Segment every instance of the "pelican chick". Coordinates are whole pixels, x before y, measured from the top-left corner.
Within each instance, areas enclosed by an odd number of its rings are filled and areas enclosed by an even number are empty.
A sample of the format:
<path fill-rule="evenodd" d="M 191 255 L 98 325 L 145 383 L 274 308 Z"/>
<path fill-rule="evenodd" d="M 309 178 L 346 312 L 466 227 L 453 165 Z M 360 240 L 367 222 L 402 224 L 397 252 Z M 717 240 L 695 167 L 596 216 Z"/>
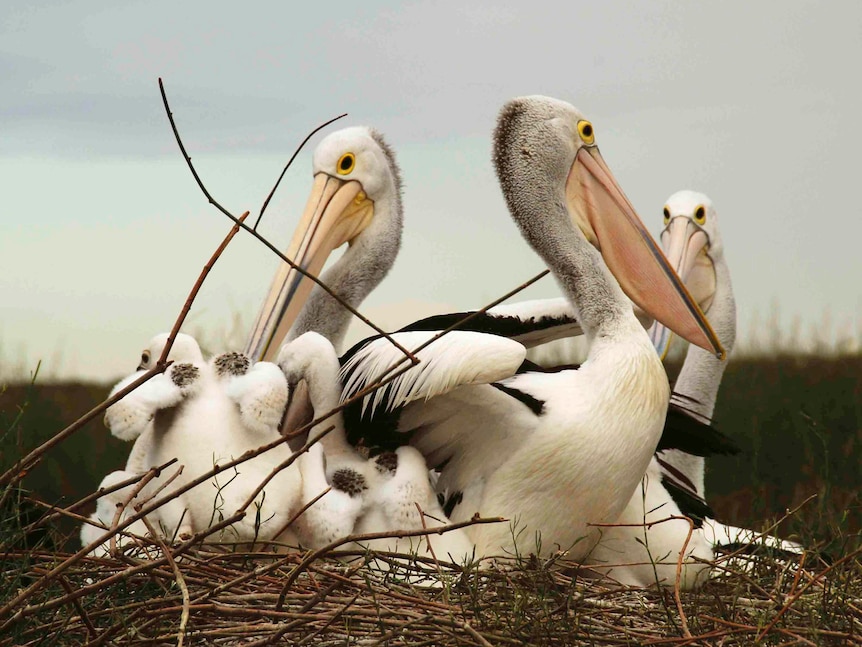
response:
<path fill-rule="evenodd" d="M 400 553 L 408 553 L 459 564 L 471 560 L 475 552 L 475 546 L 469 538 L 465 529 L 457 529 L 438 534 L 435 530 L 451 524 L 431 483 L 427 464 L 421 453 L 413 446 L 401 446 L 393 452 L 381 454 L 375 461 L 377 470 L 383 473 L 389 472 L 390 477 L 368 493 L 365 510 L 355 529 L 356 534 L 375 533 L 398 530 L 429 530 L 429 534 L 415 537 L 395 537 L 373 540 L 362 543 L 375 550 Z"/>
<path fill-rule="evenodd" d="M 277 365 L 269 362 L 257 362 L 252 364 L 249 357 L 240 353 L 230 352 L 214 357 L 211 363 L 216 375 L 224 383 L 226 395 L 238 405 L 243 424 L 249 429 L 261 434 L 269 434 L 273 431 L 277 432 L 288 396 L 287 383 L 283 374 Z"/>
<path fill-rule="evenodd" d="M 106 410 L 104 423 L 114 436 L 125 441 L 133 440 L 142 435 L 151 423 L 156 411 L 176 406 L 188 395 L 194 382 L 179 378 L 175 380 L 171 378 L 178 364 L 202 365 L 204 361 L 200 348 L 195 339 L 188 334 L 178 333 L 167 359 L 174 362 L 165 373 L 155 376 Z M 133 383 L 155 366 L 168 340 L 169 333 L 162 333 L 153 337 L 142 352 L 136 371 L 116 384 L 110 392 L 109 398 Z M 179 369 L 178 376 L 190 369 Z"/>
<path fill-rule="evenodd" d="M 156 376 L 121 401 L 132 398 L 138 413 L 133 425 L 127 423 L 128 417 L 119 418 L 123 430 L 147 434 L 137 439 L 144 447 L 133 449 L 136 464 L 147 468 L 177 458 L 184 471 L 162 492 L 167 495 L 212 469 L 214 465 L 231 460 L 279 438 L 277 419 L 286 404 L 287 388 L 280 370 L 274 365 L 262 363 L 239 368 L 243 360 L 231 355 L 218 357 L 206 364 L 195 341 L 187 336 L 184 347 L 198 349 L 191 356 L 195 363 L 172 364 L 163 376 Z M 288 447 L 280 445 L 192 488 L 158 510 L 164 536 L 184 539 L 237 511 L 270 473 L 276 473 L 246 511 L 246 516 L 214 537 L 246 543 L 261 540 L 295 542 L 293 534 L 279 530 L 298 509 L 301 487 L 299 467 L 278 468 L 292 455 Z M 165 483 L 169 475 L 163 474 L 149 482 L 141 494 L 142 498 L 154 492 Z M 148 355 L 142 357 L 142 371 L 162 352 L 156 343 Z"/>

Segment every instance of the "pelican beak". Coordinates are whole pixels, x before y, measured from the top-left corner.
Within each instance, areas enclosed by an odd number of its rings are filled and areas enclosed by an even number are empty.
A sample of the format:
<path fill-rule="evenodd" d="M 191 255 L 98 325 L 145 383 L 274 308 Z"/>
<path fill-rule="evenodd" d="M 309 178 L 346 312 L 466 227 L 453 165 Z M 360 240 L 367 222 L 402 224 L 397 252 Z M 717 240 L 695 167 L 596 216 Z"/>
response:
<path fill-rule="evenodd" d="M 346 242 L 350 242 L 366 227 L 373 217 L 374 203 L 366 195 L 359 182 L 342 180 L 319 172 L 314 178 L 313 186 L 300 222 L 284 255 L 308 273 L 318 276 L 331 252 Z M 282 342 L 299 314 L 315 282 L 286 263 L 281 263 L 259 313 L 244 352 L 256 361 L 274 361 Z"/>
<path fill-rule="evenodd" d="M 714 265 L 708 254 L 710 241 L 708 235 L 690 219 L 685 217 L 674 217 L 663 231 L 661 236 L 663 245 L 669 262 L 700 306 L 705 312 L 709 309 L 716 290 L 716 277 Z M 665 325 L 655 322 L 650 330 L 650 337 L 661 358 L 665 358 L 669 349 L 673 334 Z"/>
<path fill-rule="evenodd" d="M 586 237 L 598 248 L 611 272 L 617 279 L 622 289 L 635 304 L 657 321 L 662 323 L 688 341 L 714 353 L 722 360 L 725 356 L 725 351 L 700 308 L 643 224 L 595 147 L 581 147 L 570 170 L 566 185 L 566 198 L 574 218 Z"/>

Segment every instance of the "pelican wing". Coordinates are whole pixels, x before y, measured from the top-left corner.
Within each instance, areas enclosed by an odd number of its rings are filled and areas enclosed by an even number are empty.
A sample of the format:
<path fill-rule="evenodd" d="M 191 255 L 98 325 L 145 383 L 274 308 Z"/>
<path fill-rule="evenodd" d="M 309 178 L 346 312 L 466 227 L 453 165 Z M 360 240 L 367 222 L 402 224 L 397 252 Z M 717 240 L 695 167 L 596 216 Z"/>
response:
<path fill-rule="evenodd" d="M 499 305 L 484 312 L 468 311 L 436 315 L 416 321 L 402 328 L 399 332 L 414 331 L 440 331 L 455 326 L 457 330 L 478 332 L 507 337 L 521 343 L 528 349 L 561 339 L 583 335 L 583 331 L 574 308 L 568 299 L 561 297 L 556 298 L 539 299 Z M 634 312 L 646 329 L 654 321 L 635 306 Z"/>
<path fill-rule="evenodd" d="M 682 514 L 693 520 L 695 529 L 701 528 L 705 519 L 715 517 L 714 512 L 704 499 L 689 488 L 670 478 L 664 473 L 662 473 L 662 484 Z"/>
<path fill-rule="evenodd" d="M 437 315 L 416 321 L 403 328 L 398 332 L 417 331 L 441 331 L 457 325 L 457 330 L 478 332 L 510 338 L 529 348 L 559 339 L 581 335 L 583 332 L 573 308 L 566 298 L 534 300 L 498 306 L 485 312 L 469 311 Z"/>
<path fill-rule="evenodd" d="M 739 453 L 740 449 L 734 440 L 719 431 L 710 425 L 708 420 L 703 420 L 694 412 L 675 402 L 670 402 L 664 428 L 656 450 L 657 452 L 669 449 L 675 449 L 697 456 L 703 457 L 715 455 L 731 455 Z"/>
<path fill-rule="evenodd" d="M 361 418 L 371 418 L 380 413 L 389 413 L 413 401 L 426 400 L 447 393 L 460 386 L 492 383 L 514 375 L 525 359 L 526 349 L 522 344 L 508 338 L 471 331 L 453 331 L 435 340 L 437 330 L 418 330 L 395 333 L 392 337 L 400 344 L 411 351 L 430 341 L 432 342 L 416 354 L 420 362 L 362 399 Z M 341 374 L 343 385 L 342 400 L 347 400 L 367 387 L 379 382 L 409 362 L 403 353 L 385 338 L 377 337 L 358 344 L 343 357 Z"/>

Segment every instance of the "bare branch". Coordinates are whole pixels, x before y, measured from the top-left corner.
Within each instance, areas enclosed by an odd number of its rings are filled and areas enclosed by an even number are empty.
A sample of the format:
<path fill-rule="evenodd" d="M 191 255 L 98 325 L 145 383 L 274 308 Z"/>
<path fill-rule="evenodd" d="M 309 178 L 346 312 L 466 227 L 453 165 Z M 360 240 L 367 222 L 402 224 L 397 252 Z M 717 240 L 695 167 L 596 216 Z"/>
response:
<path fill-rule="evenodd" d="M 289 160 L 279 176 L 275 184 L 262 205 L 259 215 L 253 227 L 255 232 L 269 203 L 285 174 L 298 154 L 311 137 L 322 129 L 347 115 L 346 112 L 323 123 L 311 131 L 299 145 Z"/>

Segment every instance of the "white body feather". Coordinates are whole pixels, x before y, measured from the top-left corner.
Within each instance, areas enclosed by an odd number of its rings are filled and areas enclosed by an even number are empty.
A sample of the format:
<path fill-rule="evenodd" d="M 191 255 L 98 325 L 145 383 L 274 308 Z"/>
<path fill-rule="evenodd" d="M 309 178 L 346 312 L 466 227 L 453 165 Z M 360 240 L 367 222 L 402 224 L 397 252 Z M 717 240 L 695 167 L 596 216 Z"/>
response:
<path fill-rule="evenodd" d="M 166 489 L 168 493 L 210 471 L 215 465 L 227 462 L 280 437 L 276 428 L 259 426 L 248 428 L 234 400 L 230 399 L 208 365 L 201 365 L 200 392 L 174 409 L 159 411 L 156 417 L 147 461 L 148 465 L 157 465 L 175 457 L 184 467 L 183 474 Z M 236 512 L 263 480 L 292 454 L 286 445 L 281 445 L 217 475 L 186 492 L 181 496 L 187 515 L 183 523 L 195 531 L 200 531 Z M 293 465 L 276 473 L 247 510 L 246 517 L 211 539 L 229 541 L 248 542 L 256 539 L 290 541 L 293 537 L 277 537 L 276 533 L 298 509 L 301 494 L 301 478 L 298 466 Z M 169 536 L 179 527 L 180 521 L 175 514 L 161 519 Z M 153 491 L 163 480 L 164 476 L 148 484 L 146 491 Z"/>
<path fill-rule="evenodd" d="M 365 460 L 346 442 L 342 415 L 337 413 L 317 425 L 309 434 L 313 439 L 327 427 L 334 426 L 302 459 L 304 489 L 303 500 L 308 502 L 333 482 L 333 475 L 338 470 L 349 470 L 362 485 L 361 490 L 351 494 L 333 488 L 301 517 L 300 529 L 303 539 L 313 546 L 325 545 L 337 538 L 349 535 L 438 527 L 449 523 L 437 501 L 436 494 L 431 486 L 424 458 L 414 448 L 402 447 L 396 452 L 397 466 L 393 474 L 376 460 Z M 278 362 L 293 385 L 304 379 L 317 418 L 335 407 L 339 401 L 338 358 L 331 343 L 316 333 L 306 333 L 283 347 Z M 457 530 L 430 538 L 431 546 L 440 559 L 462 560 L 473 552 L 473 546 L 463 531 Z M 417 551 L 430 554 L 425 538 L 399 539 L 377 539 L 366 544 L 371 548 L 399 552 Z M 409 384 L 423 384 L 424 394 L 438 387 L 412 374 Z M 385 371 L 388 358 L 384 355 L 377 366 L 380 372 Z M 409 344 L 425 337 L 410 334 Z M 424 520 L 417 505 L 426 513 Z"/>
<path fill-rule="evenodd" d="M 486 384 L 511 376 L 525 359 L 526 350 L 520 343 L 506 338 L 474 332 L 453 331 L 435 340 L 416 355 L 421 362 L 395 378 L 386 388 L 378 389 L 363 400 L 363 415 L 375 413 L 387 397 L 389 410 L 416 400 L 428 400 L 458 387 L 473 384 Z M 342 370 L 344 395 L 356 393 L 393 372 L 392 368 L 402 360 L 408 361 L 405 355 L 386 338 L 379 338 L 366 345 L 347 362 Z M 413 331 L 392 334 L 393 338 L 405 348 L 411 351 L 433 338 L 439 332 Z M 361 364 L 362 370 L 351 371 Z"/>
<path fill-rule="evenodd" d="M 127 463 L 129 471 L 138 473 L 176 458 L 183 471 L 158 496 L 168 495 L 212 469 L 214 465 L 227 462 L 280 437 L 278 424 L 287 400 L 287 385 L 281 372 L 275 365 L 261 362 L 235 375 L 217 375 L 213 365 L 205 363 L 196 342 L 188 335 L 180 335 L 178 359 L 187 360 L 171 365 L 165 373 L 154 377 L 107 410 L 106 423 L 114 434 L 127 439 L 137 438 Z M 198 485 L 159 508 L 157 520 L 160 531 L 167 538 L 185 538 L 236 512 L 270 473 L 290 457 L 291 452 L 286 445 L 280 445 Z M 210 539 L 243 542 L 259 540 L 296 541 L 291 533 L 275 536 L 292 515 L 298 511 L 302 485 L 299 467 L 295 464 L 276 474 L 246 510 L 246 517 Z M 163 349 L 166 334 L 155 337 L 142 357 L 142 370 L 151 367 Z M 175 471 L 167 470 L 144 488 L 140 498 L 146 498 L 164 485 Z M 115 392 L 137 378 L 140 371 L 116 385 Z"/>

